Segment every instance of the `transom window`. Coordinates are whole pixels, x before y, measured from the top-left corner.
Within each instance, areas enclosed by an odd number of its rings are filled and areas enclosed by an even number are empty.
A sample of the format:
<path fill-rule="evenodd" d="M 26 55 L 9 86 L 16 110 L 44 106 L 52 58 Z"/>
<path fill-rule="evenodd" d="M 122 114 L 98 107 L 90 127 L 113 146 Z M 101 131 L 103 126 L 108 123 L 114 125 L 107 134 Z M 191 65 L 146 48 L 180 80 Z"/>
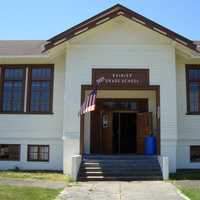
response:
<path fill-rule="evenodd" d="M 188 114 L 200 114 L 200 65 L 191 65 L 186 67 L 186 71 L 187 89 L 187 108 Z"/>
<path fill-rule="evenodd" d="M 122 110 L 133 111 L 148 112 L 148 99 L 97 99 L 97 107 L 104 110 L 119 110 L 117 111 Z"/>
<path fill-rule="evenodd" d="M 0 160 L 7 160 L 16 161 L 20 160 L 20 145 L 18 144 L 0 144 Z"/>
<path fill-rule="evenodd" d="M 47 65 L 41 64 L 43 65 L 6 65 L 0 66 L 1 71 L 0 82 L 1 91 L 0 96 L 0 112 L 3 113 L 38 113 L 36 114 L 45 113 L 52 113 L 53 95 L 53 65 Z"/>
<path fill-rule="evenodd" d="M 28 161 L 47 161 L 45 162 L 49 161 L 49 145 L 28 145 Z"/>

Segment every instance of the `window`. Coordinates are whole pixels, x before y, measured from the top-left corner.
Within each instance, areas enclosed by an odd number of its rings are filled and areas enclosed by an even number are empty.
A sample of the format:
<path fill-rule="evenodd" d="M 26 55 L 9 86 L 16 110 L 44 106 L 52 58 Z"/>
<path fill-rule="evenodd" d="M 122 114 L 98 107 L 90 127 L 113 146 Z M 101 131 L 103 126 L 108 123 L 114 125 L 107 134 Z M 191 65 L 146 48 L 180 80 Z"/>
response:
<path fill-rule="evenodd" d="M 25 68 L 21 68 L 15 67 L 17 68 L 13 68 L 7 67 L 9 68 L 3 68 L 2 73 L 2 112 L 23 112 L 24 106 L 24 93 L 25 75 Z"/>
<path fill-rule="evenodd" d="M 200 146 L 190 146 L 190 158 L 191 162 L 200 162 Z"/>
<path fill-rule="evenodd" d="M 19 161 L 20 159 L 20 145 L 16 144 L 0 144 L 0 160 L 4 160 Z"/>
<path fill-rule="evenodd" d="M 28 161 L 44 161 L 48 162 L 49 160 L 49 145 L 28 145 Z"/>
<path fill-rule="evenodd" d="M 200 65 L 196 66 L 192 65 L 186 67 L 186 72 L 187 90 L 187 110 L 188 114 L 200 114 Z"/>
<path fill-rule="evenodd" d="M 51 67 L 31 67 L 30 71 L 29 82 L 30 83 L 29 88 L 29 112 L 34 113 L 47 113 L 52 112 L 52 98 L 53 78 L 53 68 Z"/>
<path fill-rule="evenodd" d="M 53 76 L 54 68 L 52 64 L 40 64 L 35 65 L 0 65 L 0 113 L 14 113 L 18 114 L 22 113 L 39 114 L 52 114 L 53 94 Z"/>

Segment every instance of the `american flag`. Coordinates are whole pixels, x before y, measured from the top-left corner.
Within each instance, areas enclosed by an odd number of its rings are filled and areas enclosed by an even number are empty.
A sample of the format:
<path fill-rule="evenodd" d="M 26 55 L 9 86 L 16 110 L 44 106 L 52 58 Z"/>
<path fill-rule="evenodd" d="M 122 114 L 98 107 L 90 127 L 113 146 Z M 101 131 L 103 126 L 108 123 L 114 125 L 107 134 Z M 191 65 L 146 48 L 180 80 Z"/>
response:
<path fill-rule="evenodd" d="M 95 109 L 95 105 L 97 93 L 97 89 L 93 89 L 93 91 L 88 95 L 90 96 L 87 96 L 81 107 L 80 111 L 80 115 L 82 115 L 88 112 L 94 111 Z"/>

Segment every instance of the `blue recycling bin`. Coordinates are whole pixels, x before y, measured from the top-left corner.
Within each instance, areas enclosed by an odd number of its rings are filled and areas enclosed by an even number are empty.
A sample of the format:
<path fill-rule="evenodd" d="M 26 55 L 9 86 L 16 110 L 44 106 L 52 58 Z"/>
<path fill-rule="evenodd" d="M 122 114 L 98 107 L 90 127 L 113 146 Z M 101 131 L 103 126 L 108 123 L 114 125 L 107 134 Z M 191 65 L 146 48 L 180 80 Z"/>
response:
<path fill-rule="evenodd" d="M 157 147 L 156 149 L 157 145 L 156 137 L 154 136 L 149 136 L 145 137 L 145 142 L 144 140 L 145 146 L 145 155 L 156 155 L 157 151 Z"/>

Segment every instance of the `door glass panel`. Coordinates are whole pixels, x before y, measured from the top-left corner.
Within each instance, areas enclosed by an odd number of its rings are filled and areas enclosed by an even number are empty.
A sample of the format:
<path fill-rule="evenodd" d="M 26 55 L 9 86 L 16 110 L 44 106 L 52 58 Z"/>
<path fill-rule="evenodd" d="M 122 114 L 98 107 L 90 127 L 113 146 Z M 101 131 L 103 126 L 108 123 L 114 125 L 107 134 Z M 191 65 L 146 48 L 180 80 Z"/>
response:
<path fill-rule="evenodd" d="M 114 154 L 118 154 L 119 152 L 119 143 L 120 145 L 119 141 L 120 137 L 120 132 L 119 127 L 120 129 L 119 124 L 119 113 L 113 113 L 113 152 Z"/>
<path fill-rule="evenodd" d="M 136 135 L 137 131 L 136 126 L 136 114 L 134 113 L 113 113 L 113 153 L 116 154 L 132 154 L 136 153 L 136 148 L 137 144 L 136 139 Z"/>

